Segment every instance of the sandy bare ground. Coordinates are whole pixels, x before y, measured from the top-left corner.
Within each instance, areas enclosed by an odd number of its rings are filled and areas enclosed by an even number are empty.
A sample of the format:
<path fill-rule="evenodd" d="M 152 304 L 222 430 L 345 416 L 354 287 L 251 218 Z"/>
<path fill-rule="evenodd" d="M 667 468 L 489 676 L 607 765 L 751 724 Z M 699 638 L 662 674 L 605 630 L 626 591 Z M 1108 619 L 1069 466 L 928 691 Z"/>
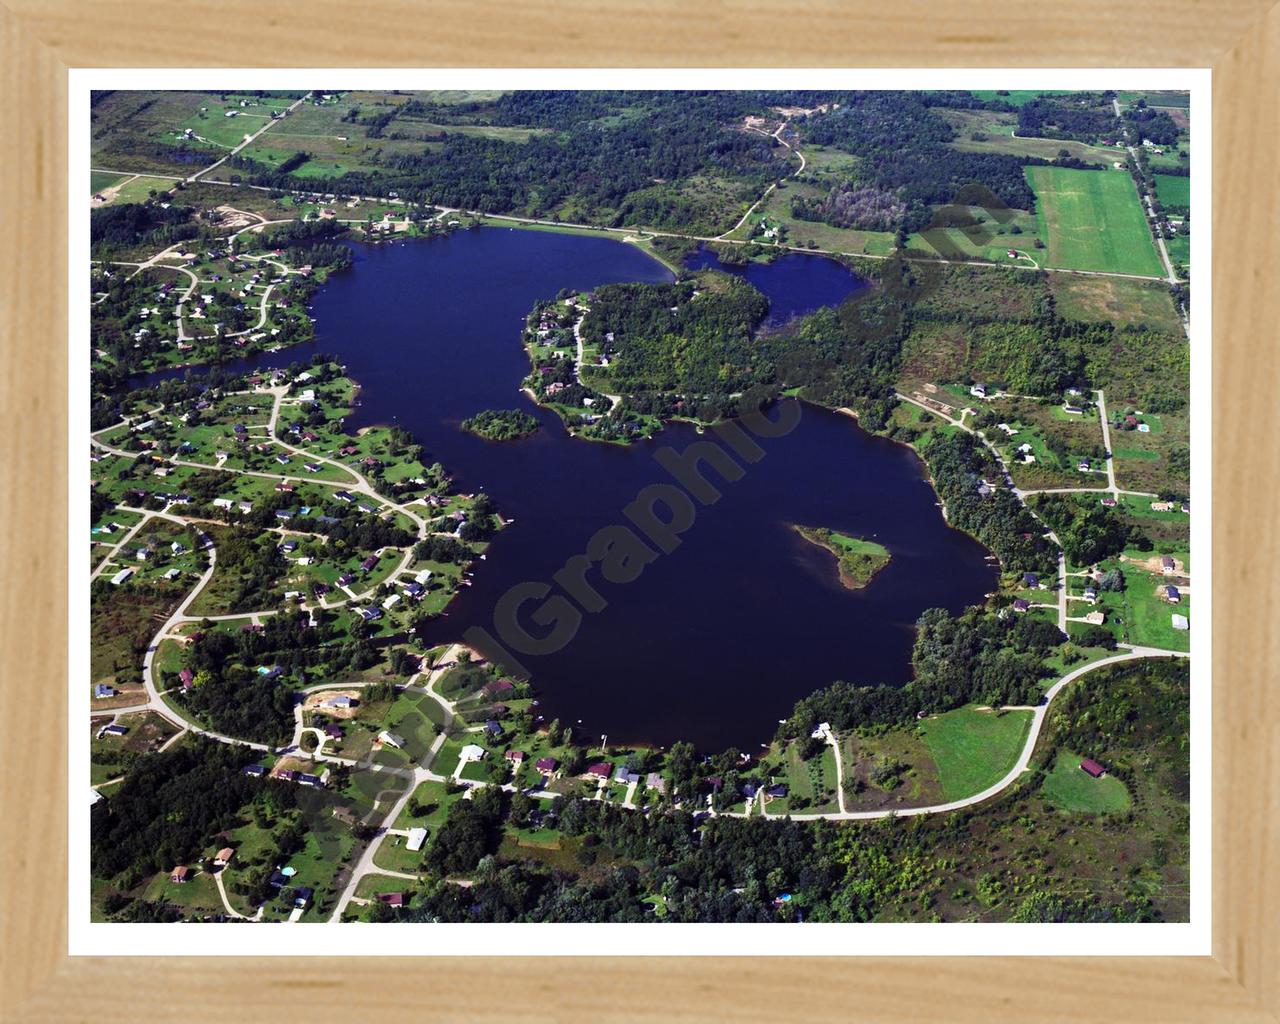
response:
<path fill-rule="evenodd" d="M 357 689 L 352 690 L 331 690 L 321 691 L 309 694 L 304 702 L 304 710 L 317 713 L 322 713 L 332 718 L 350 719 L 356 717 L 359 711 L 359 707 L 346 708 L 324 707 L 326 701 L 344 695 L 359 700 L 361 691 Z"/>
<path fill-rule="evenodd" d="M 1163 556 L 1158 554 L 1142 560 L 1122 556 L 1121 561 L 1133 564 L 1147 572 L 1159 576 L 1164 574 L 1161 562 Z M 1175 557 L 1174 562 L 1175 570 L 1173 575 L 1180 576 L 1186 576 L 1185 562 Z"/>
<path fill-rule="evenodd" d="M 228 205 L 223 205 L 216 208 L 217 212 L 221 214 L 222 218 L 219 226 L 233 230 L 238 230 L 263 223 L 261 218 Z"/>

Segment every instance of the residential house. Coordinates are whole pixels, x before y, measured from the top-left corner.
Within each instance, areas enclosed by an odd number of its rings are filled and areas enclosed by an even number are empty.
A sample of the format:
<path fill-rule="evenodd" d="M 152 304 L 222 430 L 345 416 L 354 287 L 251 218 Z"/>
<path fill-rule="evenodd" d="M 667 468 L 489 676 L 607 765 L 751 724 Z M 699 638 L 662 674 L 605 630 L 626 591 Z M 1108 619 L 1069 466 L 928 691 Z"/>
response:
<path fill-rule="evenodd" d="M 1089 758 L 1085 758 L 1080 763 L 1079 767 L 1087 774 L 1094 778 L 1100 778 L 1106 774 L 1106 770 L 1101 764 L 1094 760 Z"/>
<path fill-rule="evenodd" d="M 398 734 L 387 730 L 383 730 L 378 735 L 378 740 L 385 745 L 393 747 L 397 749 L 403 749 L 405 744 L 404 738 Z"/>
<path fill-rule="evenodd" d="M 213 862 L 215 867 L 224 867 L 229 864 L 234 856 L 235 850 L 229 847 L 222 849 L 216 854 Z"/>
<path fill-rule="evenodd" d="M 428 829 L 420 827 L 417 827 L 408 829 L 408 834 L 406 842 L 406 849 L 412 852 L 420 851 L 424 845 L 428 835 Z"/>
<path fill-rule="evenodd" d="M 185 883 L 189 880 L 190 870 L 186 865 L 178 865 L 171 871 L 170 878 L 171 882 L 180 884 Z"/>
<path fill-rule="evenodd" d="M 599 762 L 593 764 L 588 767 L 586 774 L 604 780 L 608 780 L 612 774 L 613 770 L 612 764 L 605 762 Z"/>
<path fill-rule="evenodd" d="M 557 770 L 558 764 L 557 759 L 550 757 L 545 757 L 538 759 L 535 763 L 535 770 L 544 775 L 553 773 Z"/>

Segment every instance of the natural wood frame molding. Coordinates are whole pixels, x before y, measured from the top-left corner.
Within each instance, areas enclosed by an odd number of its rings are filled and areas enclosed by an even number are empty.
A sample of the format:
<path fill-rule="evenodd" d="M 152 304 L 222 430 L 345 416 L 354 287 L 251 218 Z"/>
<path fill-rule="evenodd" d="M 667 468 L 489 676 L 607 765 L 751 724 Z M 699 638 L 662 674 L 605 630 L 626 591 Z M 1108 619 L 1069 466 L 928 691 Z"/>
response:
<path fill-rule="evenodd" d="M 472 1020 L 505 1018 L 515 1003 L 527 1019 L 765 1020 L 788 1014 L 883 1020 L 1280 1021 L 1280 892 L 1274 869 L 1280 844 L 1280 729 L 1277 725 L 1279 586 L 1269 568 L 1278 552 L 1275 504 L 1280 448 L 1257 441 L 1276 435 L 1280 366 L 1275 337 L 1280 301 L 1267 271 L 1280 263 L 1274 181 L 1280 162 L 1274 103 L 1280 92 L 1280 8 L 1265 2 L 1194 3 L 948 4 L 903 0 L 889 13 L 879 4 L 815 2 L 778 6 L 755 0 L 697 7 L 666 0 L 626 9 L 580 0 L 508 8 L 453 0 L 421 8 L 406 1 L 278 3 L 197 0 L 140 11 L 127 3 L 18 0 L 0 8 L 0 74 L 4 83 L 0 392 L 0 523 L 4 532 L 0 636 L 8 703 L 0 752 L 0 1019 L 26 1022 L 95 1019 L 205 1020 L 233 1011 L 336 1019 L 353 1006 Z M 225 66 L 269 66 L 294 55 L 307 66 L 1181 66 L 1214 68 L 1214 388 L 1215 392 L 1214 955 L 1194 958 L 811 959 L 747 966 L 733 959 L 447 960 L 430 963 L 429 990 L 416 981 L 422 960 L 360 961 L 344 972 L 337 960 L 68 958 L 66 934 L 66 438 L 66 70 L 73 66 L 175 66 L 211 63 L 220 54 Z M 844 994 L 819 1003 L 811 997 L 835 981 Z"/>

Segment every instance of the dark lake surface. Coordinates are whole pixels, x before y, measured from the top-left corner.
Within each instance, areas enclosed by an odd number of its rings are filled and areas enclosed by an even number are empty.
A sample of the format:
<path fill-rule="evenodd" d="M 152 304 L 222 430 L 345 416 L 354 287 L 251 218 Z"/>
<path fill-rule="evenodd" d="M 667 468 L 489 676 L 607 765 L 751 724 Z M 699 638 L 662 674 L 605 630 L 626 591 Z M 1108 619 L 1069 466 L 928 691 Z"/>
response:
<path fill-rule="evenodd" d="M 847 416 L 803 405 L 798 426 L 784 437 L 759 442 L 766 453 L 735 482 L 714 481 L 724 497 L 700 510 L 674 553 L 662 555 L 629 584 L 611 584 L 590 575 L 607 608 L 584 618 L 573 640 L 554 655 L 520 656 L 541 696 L 543 714 L 574 726 L 576 737 L 664 745 L 686 738 L 705 750 L 758 748 L 798 699 L 833 681 L 904 684 L 909 678 L 913 623 L 926 607 L 956 610 L 980 601 L 996 582 L 985 548 L 945 524 L 919 459 L 908 449 L 865 433 Z M 316 342 L 249 360 L 254 367 L 307 361 L 314 350 L 335 353 L 362 387 L 359 405 L 347 428 L 394 422 L 410 430 L 466 491 L 485 490 L 514 524 L 499 534 L 475 569 L 474 581 L 427 630 L 431 643 L 458 639 L 474 624 L 494 630 L 494 604 L 514 585 L 551 579 L 603 526 L 627 523 L 621 512 L 647 484 L 672 481 L 654 455 L 715 437 L 673 423 L 654 440 L 627 448 L 569 438 L 555 415 L 539 409 L 518 390 L 529 366 L 518 339 L 528 309 L 563 288 L 588 289 L 608 282 L 671 280 L 669 271 L 633 247 L 608 239 L 487 227 L 432 241 L 355 247 L 356 265 L 332 278 L 315 296 Z M 864 285 L 845 268 L 820 257 L 796 256 L 742 270 L 785 317 L 841 299 Z M 830 555 L 797 537 L 789 523 L 823 526 L 879 541 L 893 554 L 890 565 L 860 592 L 842 588 Z M 460 431 L 458 422 L 481 409 L 517 407 L 536 415 L 544 429 L 521 441 L 493 443 Z M 525 626 L 534 634 L 547 632 L 527 619 L 539 602 L 525 607 Z"/>
<path fill-rule="evenodd" d="M 867 283 L 836 261 L 825 257 L 801 254 L 783 256 L 770 263 L 753 262 L 743 265 L 722 263 L 716 254 L 703 246 L 684 261 L 689 269 L 712 269 L 743 278 L 770 300 L 770 310 L 765 322 L 766 327 L 780 327 L 794 317 L 806 314 L 824 306 L 834 306 L 867 287 Z"/>

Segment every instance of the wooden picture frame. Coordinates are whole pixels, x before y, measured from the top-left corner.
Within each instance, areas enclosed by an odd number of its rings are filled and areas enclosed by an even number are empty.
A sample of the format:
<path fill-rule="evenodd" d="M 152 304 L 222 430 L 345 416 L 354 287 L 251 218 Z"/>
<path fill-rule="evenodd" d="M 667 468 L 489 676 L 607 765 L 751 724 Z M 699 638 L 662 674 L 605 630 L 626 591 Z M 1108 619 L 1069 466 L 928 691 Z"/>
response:
<path fill-rule="evenodd" d="M 1270 568 L 1279 532 L 1271 503 L 1280 457 L 1266 440 L 1277 426 L 1280 301 L 1268 272 L 1280 259 L 1274 189 L 1280 153 L 1274 102 L 1280 91 L 1280 9 L 1267 0 L 1111 4 L 1094 1 L 1015 8 L 989 1 L 942 6 L 919 0 L 894 6 L 820 0 L 799 6 L 654 4 L 625 9 L 566 0 L 537 5 L 307 3 L 128 6 L 56 0 L 9 0 L 0 10 L 4 89 L 3 376 L 3 653 L 6 696 L 0 829 L 0 1003 L 5 1021 L 224 1019 L 229 1014 L 340 1019 L 355 1009 L 447 1019 L 741 1020 L 834 1019 L 1273 1021 L 1280 1019 L 1280 887 L 1276 880 L 1280 795 L 1276 625 L 1280 588 Z M 795 959 L 746 963 L 730 958 L 420 959 L 69 958 L 66 909 L 67 531 L 67 70 L 95 66 L 271 66 L 283 63 L 323 66 L 669 66 L 1212 67 L 1214 71 L 1214 443 L 1217 526 L 1214 539 L 1213 955 L 1204 957 Z"/>

